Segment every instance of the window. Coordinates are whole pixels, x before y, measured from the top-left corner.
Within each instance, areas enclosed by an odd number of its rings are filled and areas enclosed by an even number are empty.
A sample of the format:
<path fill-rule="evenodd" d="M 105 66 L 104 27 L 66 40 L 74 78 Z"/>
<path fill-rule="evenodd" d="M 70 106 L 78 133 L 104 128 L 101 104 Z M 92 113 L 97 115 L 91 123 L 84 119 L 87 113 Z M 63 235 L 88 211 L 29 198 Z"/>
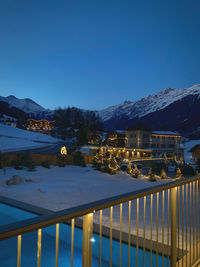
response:
<path fill-rule="evenodd" d="M 175 145 L 173 144 L 169 144 L 169 148 L 175 148 Z"/>
<path fill-rule="evenodd" d="M 165 144 L 162 144 L 162 148 L 165 148 Z"/>
<path fill-rule="evenodd" d="M 136 134 L 130 134 L 130 138 L 136 138 Z"/>
<path fill-rule="evenodd" d="M 141 137 L 145 138 L 149 138 L 149 135 L 147 134 L 143 134 L 143 136 Z"/>

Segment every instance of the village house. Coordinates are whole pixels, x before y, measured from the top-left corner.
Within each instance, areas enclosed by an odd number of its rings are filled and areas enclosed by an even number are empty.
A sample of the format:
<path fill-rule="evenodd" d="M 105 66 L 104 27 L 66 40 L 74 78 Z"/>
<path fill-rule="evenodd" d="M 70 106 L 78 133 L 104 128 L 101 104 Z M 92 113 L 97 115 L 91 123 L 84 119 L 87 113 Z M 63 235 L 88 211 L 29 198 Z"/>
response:
<path fill-rule="evenodd" d="M 50 134 L 52 130 L 54 127 L 54 121 L 49 121 L 44 119 L 42 120 L 28 119 L 28 123 L 27 130 L 43 133 L 48 134 Z"/>
<path fill-rule="evenodd" d="M 196 144 L 189 152 L 192 152 L 192 160 L 194 164 L 196 164 L 200 165 L 200 144 Z"/>

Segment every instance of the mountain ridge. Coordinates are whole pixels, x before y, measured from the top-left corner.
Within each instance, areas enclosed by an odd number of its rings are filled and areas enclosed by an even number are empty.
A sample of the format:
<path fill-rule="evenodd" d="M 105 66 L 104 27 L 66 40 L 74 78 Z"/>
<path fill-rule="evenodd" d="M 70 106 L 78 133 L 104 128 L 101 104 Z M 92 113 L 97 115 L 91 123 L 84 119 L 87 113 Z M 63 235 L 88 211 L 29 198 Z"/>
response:
<path fill-rule="evenodd" d="M 95 111 L 101 118 L 104 124 L 106 130 L 124 129 L 140 121 L 146 124 L 153 129 L 162 130 L 173 130 L 178 131 L 184 135 L 195 137 L 200 137 L 200 83 L 188 88 L 180 89 L 166 88 L 155 94 L 146 96 L 137 101 L 125 101 L 120 104 L 111 106 L 105 109 L 99 111 Z M 7 97 L 0 97 L 0 101 L 4 101 L 11 105 L 23 110 L 25 112 L 31 117 L 38 119 L 46 118 L 47 119 L 52 119 L 53 111 L 44 108 L 32 100 L 27 98 L 23 99 L 19 99 L 14 96 L 9 96 Z"/>

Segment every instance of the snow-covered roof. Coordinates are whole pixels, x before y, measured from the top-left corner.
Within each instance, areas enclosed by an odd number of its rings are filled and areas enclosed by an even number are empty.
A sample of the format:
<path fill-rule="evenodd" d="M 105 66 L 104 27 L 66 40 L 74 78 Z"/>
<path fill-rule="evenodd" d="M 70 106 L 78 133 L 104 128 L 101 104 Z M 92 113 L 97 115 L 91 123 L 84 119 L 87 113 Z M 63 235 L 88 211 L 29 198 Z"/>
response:
<path fill-rule="evenodd" d="M 166 135 L 176 135 L 180 136 L 181 135 L 177 132 L 167 131 L 152 131 L 152 134 Z"/>

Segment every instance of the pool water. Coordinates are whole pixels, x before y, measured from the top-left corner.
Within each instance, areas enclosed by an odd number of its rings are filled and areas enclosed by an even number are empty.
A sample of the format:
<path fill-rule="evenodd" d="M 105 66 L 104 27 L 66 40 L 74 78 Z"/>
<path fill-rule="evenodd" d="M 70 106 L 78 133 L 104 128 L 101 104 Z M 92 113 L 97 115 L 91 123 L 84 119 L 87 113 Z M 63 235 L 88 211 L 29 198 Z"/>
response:
<path fill-rule="evenodd" d="M 42 229 L 42 237 L 41 260 L 41 267 L 48 267 L 55 266 L 55 250 L 56 246 L 55 241 L 56 225 Z M 21 252 L 21 267 L 33 267 L 37 266 L 37 231 L 36 231 L 25 234 L 22 235 Z M 71 266 L 71 226 L 61 223 L 59 226 L 59 251 L 58 266 L 60 267 Z M 17 260 L 17 236 L 0 242 L 0 267 L 11 267 L 16 266 Z M 34 217 L 36 215 L 11 207 L 7 207 L 7 205 L 1 204 L 1 211 L 3 207 L 9 209 L 0 218 L 3 218 L 0 224 L 5 224 Z M 75 228 L 74 233 L 74 267 L 82 266 L 82 229 Z M 109 258 L 110 242 L 109 238 L 102 237 L 102 246 L 101 250 L 102 256 L 102 262 L 101 266 L 104 267 L 109 266 Z M 99 239 L 97 234 L 93 234 L 94 241 L 92 244 L 92 266 L 99 266 L 99 261 L 98 257 L 99 253 Z M 114 240 L 112 242 L 112 267 L 119 266 L 119 242 Z M 122 266 L 124 267 L 128 266 L 128 244 L 122 244 Z M 131 258 L 131 266 L 135 266 L 136 260 L 136 247 L 131 246 L 130 252 Z M 143 266 L 143 249 L 138 249 L 139 262 L 139 266 Z M 150 266 L 150 254 L 147 250 L 145 253 L 145 266 Z M 152 266 L 156 266 L 156 255 L 153 253 L 152 258 L 153 263 Z M 158 266 L 162 266 L 162 257 L 158 255 Z M 167 258 L 164 258 L 164 266 L 167 266 Z M 19 215 L 19 219 L 15 217 Z M 5 221 L 7 217 L 8 221 Z"/>
<path fill-rule="evenodd" d="M 1 226 L 15 222 L 35 217 L 39 215 L 37 215 L 33 213 L 25 211 L 21 209 L 16 208 L 2 203 L 0 203 L 0 226 Z"/>

